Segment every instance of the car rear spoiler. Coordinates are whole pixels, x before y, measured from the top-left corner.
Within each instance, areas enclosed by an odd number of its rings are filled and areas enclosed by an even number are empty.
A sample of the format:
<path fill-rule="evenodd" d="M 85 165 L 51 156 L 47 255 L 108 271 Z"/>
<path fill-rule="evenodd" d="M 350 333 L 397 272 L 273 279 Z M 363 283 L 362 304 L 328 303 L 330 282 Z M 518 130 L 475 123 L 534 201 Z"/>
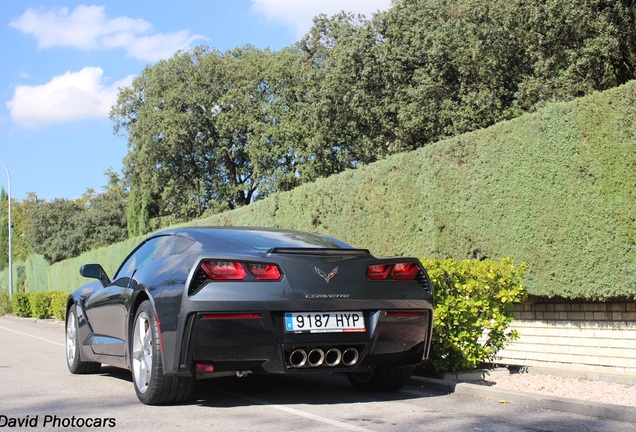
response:
<path fill-rule="evenodd" d="M 352 249 L 340 248 L 290 248 L 274 247 L 267 252 L 270 254 L 288 254 L 311 255 L 344 255 L 349 256 L 366 255 L 370 255 L 370 251 L 367 249 Z"/>

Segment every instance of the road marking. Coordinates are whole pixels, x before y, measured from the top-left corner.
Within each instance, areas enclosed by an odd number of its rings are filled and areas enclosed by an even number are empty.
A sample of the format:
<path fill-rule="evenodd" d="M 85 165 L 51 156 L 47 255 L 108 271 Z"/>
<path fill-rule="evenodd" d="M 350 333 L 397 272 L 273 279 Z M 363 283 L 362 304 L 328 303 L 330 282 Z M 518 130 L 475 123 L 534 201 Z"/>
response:
<path fill-rule="evenodd" d="M 318 415 L 301 410 L 293 408 L 287 406 L 273 405 L 265 401 L 244 395 L 227 392 L 235 397 L 244 399 L 262 406 L 275 409 L 280 411 L 309 419 L 317 422 L 326 424 L 346 430 L 361 432 L 371 432 L 372 430 L 367 428 L 343 422 Z"/>
<path fill-rule="evenodd" d="M 64 347 L 66 346 L 65 344 L 53 341 L 43 338 L 30 334 L 18 331 L 8 328 L 1 326 L 0 325 L 0 329 L 3 329 L 9 331 L 26 336 L 27 336 L 47 342 L 51 343 L 52 344 Z"/>

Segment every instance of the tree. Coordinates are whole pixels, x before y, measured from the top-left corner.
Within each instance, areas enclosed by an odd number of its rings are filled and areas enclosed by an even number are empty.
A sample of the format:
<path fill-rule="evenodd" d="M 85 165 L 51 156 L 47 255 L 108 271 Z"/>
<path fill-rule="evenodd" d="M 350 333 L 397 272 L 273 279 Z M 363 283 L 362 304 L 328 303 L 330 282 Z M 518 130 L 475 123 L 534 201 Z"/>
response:
<path fill-rule="evenodd" d="M 392 97 L 382 102 L 402 147 L 417 147 L 442 138 L 489 126 L 499 121 L 512 118 L 554 100 L 563 101 L 619 85 L 635 77 L 636 65 L 636 33 L 633 0 L 606 2 L 602 0 L 579 2 L 560 0 L 525 2 L 465 0 L 400 0 L 389 10 L 374 17 L 378 46 L 384 60 L 384 79 Z"/>
<path fill-rule="evenodd" d="M 299 70 L 308 77 L 307 116 L 312 138 L 309 154 L 323 161 L 322 172 L 335 172 L 397 152 L 413 149 L 441 139 L 485 127 L 535 109 L 549 101 L 570 99 L 619 85 L 635 77 L 636 63 L 636 33 L 633 1 L 608 2 L 597 0 L 582 3 L 563 0 L 528 2 L 465 0 L 399 0 L 387 11 L 376 15 L 370 20 L 345 14 L 317 17 L 312 28 L 299 44 L 299 53 L 306 67 Z"/>
<path fill-rule="evenodd" d="M 122 181 L 117 174 L 110 170 L 106 174 L 109 179 L 109 183 L 102 193 L 96 193 L 90 189 L 80 198 L 84 211 L 78 214 L 77 228 L 86 238 L 86 250 L 92 249 L 116 243 L 128 238 L 126 190 Z"/>
<path fill-rule="evenodd" d="M 354 168 L 361 163 L 369 163 L 392 153 L 409 149 L 397 143 L 395 134 L 391 127 L 383 101 L 390 99 L 382 71 L 384 65 L 378 49 L 379 45 L 376 33 L 370 22 L 352 14 L 341 13 L 330 18 L 322 15 L 315 18 L 313 27 L 298 45 L 299 65 L 298 72 L 305 80 L 305 96 L 294 109 L 306 116 L 310 131 L 306 147 L 302 149 L 304 173 L 309 180 L 339 172 L 349 168 Z"/>
<path fill-rule="evenodd" d="M 124 176 L 130 187 L 129 225 L 133 235 L 153 228 L 152 219 L 168 217 L 170 221 L 185 220 L 201 216 L 205 211 L 235 207 L 247 204 L 271 191 L 276 178 L 288 169 L 284 163 L 287 149 L 281 145 L 274 131 L 279 123 L 274 107 L 279 97 L 271 92 L 278 87 L 270 65 L 275 63 L 275 54 L 248 46 L 223 53 L 200 46 L 189 52 L 181 52 L 169 59 L 147 67 L 130 87 L 122 90 L 111 113 L 116 133 L 127 132 L 129 152 L 124 162 Z"/>
<path fill-rule="evenodd" d="M 49 202 L 44 202 L 37 206 L 33 215 L 30 219 L 28 228 L 30 248 L 36 253 L 43 255 L 49 262 L 54 263 L 70 257 L 76 256 L 86 250 L 86 239 L 79 230 L 77 224 L 78 216 L 82 210 L 81 205 L 74 201 L 65 199 L 55 199 Z"/>
<path fill-rule="evenodd" d="M 38 198 L 35 192 L 28 192 L 25 200 L 12 202 L 12 222 L 13 226 L 12 237 L 12 249 L 14 260 L 19 261 L 24 261 L 33 251 L 29 245 L 29 231 L 28 227 L 37 207 L 45 201 Z"/>
<path fill-rule="evenodd" d="M 21 214 L 28 213 L 28 218 L 20 224 L 26 225 L 25 235 L 27 244 L 30 251 L 43 255 L 49 262 L 53 263 L 76 256 L 88 250 L 112 244 L 129 238 L 126 221 L 127 209 L 126 190 L 121 179 L 113 171 L 108 171 L 109 184 L 102 193 L 96 193 L 89 188 L 83 196 L 75 200 L 57 199 L 50 201 L 42 201 L 33 194 L 19 206 Z"/>
<path fill-rule="evenodd" d="M 31 252 L 26 243 L 27 222 L 32 209 L 39 201 L 34 193 L 29 193 L 26 199 L 22 201 L 12 200 L 11 204 L 12 242 L 12 257 L 13 261 L 24 261 Z M 9 235 L 8 220 L 8 195 L 2 187 L 0 190 L 0 269 L 8 268 L 8 239 Z"/>
<path fill-rule="evenodd" d="M 316 17 L 309 33 L 297 44 L 275 53 L 247 46 L 222 53 L 202 46 L 147 67 L 130 88 L 123 89 L 111 113 L 116 132 L 128 134 L 129 152 L 124 165 L 124 179 L 130 187 L 128 224 L 131 234 L 143 233 L 167 223 L 192 219 L 202 215 L 247 204 L 274 191 L 289 190 L 299 184 L 374 161 L 394 153 L 415 149 L 439 140 L 484 127 L 537 109 L 548 101 L 567 100 L 624 83 L 636 76 L 636 33 L 634 0 L 572 2 L 565 0 L 514 2 L 507 0 L 395 0 L 391 8 L 369 20 L 349 14 Z"/>
<path fill-rule="evenodd" d="M 570 100 L 597 91 L 605 90 L 617 86 L 635 78 L 636 70 L 636 6 L 633 0 L 571 2 L 566 0 L 550 0 L 543 2 L 529 2 L 520 16 L 520 29 L 525 36 L 525 45 L 528 64 L 532 69 L 519 84 L 516 105 L 524 109 L 533 109 L 551 100 Z"/>
<path fill-rule="evenodd" d="M 520 3 L 504 0 L 488 2 L 469 0 L 440 2 L 433 0 L 403 0 L 386 12 L 375 17 L 374 22 L 384 63 L 383 74 L 386 84 L 390 89 L 389 98 L 382 101 L 401 147 L 415 148 L 440 139 L 491 125 L 498 121 L 511 118 L 521 114 L 513 105 L 519 80 L 530 72 L 523 57 L 525 49 L 519 25 Z"/>

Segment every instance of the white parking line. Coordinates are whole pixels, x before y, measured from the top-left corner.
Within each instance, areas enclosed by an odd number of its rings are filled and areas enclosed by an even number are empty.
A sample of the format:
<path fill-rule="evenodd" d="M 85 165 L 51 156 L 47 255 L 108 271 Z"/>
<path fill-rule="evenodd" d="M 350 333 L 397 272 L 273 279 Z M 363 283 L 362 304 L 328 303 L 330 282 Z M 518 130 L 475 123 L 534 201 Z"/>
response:
<path fill-rule="evenodd" d="M 287 406 L 273 405 L 265 401 L 239 394 L 233 393 L 229 393 L 235 397 L 244 399 L 256 404 L 281 411 L 290 414 L 305 418 L 321 423 L 327 424 L 341 429 L 360 432 L 371 432 L 372 430 L 367 428 L 343 422 L 318 415 L 301 410 L 293 408 Z"/>
<path fill-rule="evenodd" d="M 66 345 L 62 343 L 54 341 L 49 340 L 41 337 L 26 333 L 18 331 L 8 328 L 1 326 L 0 325 L 0 329 L 2 329 L 16 333 L 22 335 L 27 336 L 47 342 L 60 346 L 65 347 Z"/>

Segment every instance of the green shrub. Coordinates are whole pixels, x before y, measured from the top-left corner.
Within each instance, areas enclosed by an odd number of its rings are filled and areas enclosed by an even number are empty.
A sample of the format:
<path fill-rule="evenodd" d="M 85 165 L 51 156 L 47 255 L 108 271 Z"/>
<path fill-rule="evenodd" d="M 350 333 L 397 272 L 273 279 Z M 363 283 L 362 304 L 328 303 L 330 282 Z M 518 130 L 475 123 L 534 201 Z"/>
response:
<path fill-rule="evenodd" d="M 41 319 L 53 317 L 63 320 L 66 318 L 66 302 L 69 294 L 62 291 L 51 291 L 24 293 L 20 292 L 13 295 L 13 301 L 9 302 L 7 293 L 0 291 L 0 315 L 13 312 L 19 317 L 32 317 Z"/>
<path fill-rule="evenodd" d="M 51 299 L 50 304 L 49 311 L 49 315 L 61 320 L 66 320 L 66 304 L 69 294 L 65 292 L 61 291 L 50 291 L 48 293 Z"/>
<path fill-rule="evenodd" d="M 31 309 L 29 300 L 29 296 L 27 293 L 19 292 L 13 294 L 12 305 L 12 309 L 16 316 L 21 317 L 27 317 L 31 316 Z"/>
<path fill-rule="evenodd" d="M 12 313 L 12 305 L 10 300 L 9 293 L 6 291 L 0 291 L 0 316 Z"/>
<path fill-rule="evenodd" d="M 433 330 L 433 336 L 430 357 L 424 367 L 436 371 L 453 371 L 476 368 L 482 361 L 492 359 L 504 346 L 518 338 L 518 332 L 509 330 L 509 325 L 514 318 L 512 304 L 523 300 L 526 294 L 521 282 L 526 266 L 522 264 L 515 267 L 510 259 L 504 259 L 500 262 L 467 260 L 462 261 L 426 259 L 422 261 L 429 274 L 435 291 L 436 303 Z"/>
<path fill-rule="evenodd" d="M 50 317 L 49 309 L 51 302 L 51 297 L 49 292 L 33 292 L 28 294 L 31 312 L 30 316 L 41 319 Z"/>

